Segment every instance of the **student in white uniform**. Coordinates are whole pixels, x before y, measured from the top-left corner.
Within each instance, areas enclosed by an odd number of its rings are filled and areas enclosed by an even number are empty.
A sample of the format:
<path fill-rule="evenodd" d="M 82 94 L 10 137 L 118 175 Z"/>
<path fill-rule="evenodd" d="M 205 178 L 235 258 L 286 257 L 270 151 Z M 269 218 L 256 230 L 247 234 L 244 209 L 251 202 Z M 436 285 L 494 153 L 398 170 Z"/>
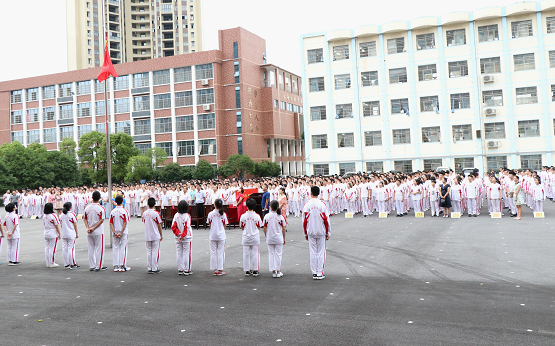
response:
<path fill-rule="evenodd" d="M 394 188 L 395 208 L 397 215 L 397 217 L 402 217 L 404 213 L 404 186 L 401 184 L 401 180 L 397 180 Z"/>
<path fill-rule="evenodd" d="M 544 210 L 543 205 L 546 198 L 546 194 L 544 188 L 544 187 L 541 183 L 541 178 L 537 175 L 534 179 L 534 185 L 532 185 L 532 194 L 533 200 L 532 204 L 533 208 L 532 208 L 534 212 L 543 212 Z"/>
<path fill-rule="evenodd" d="M 215 209 L 209 213 L 207 220 L 210 226 L 209 238 L 210 244 L 210 269 L 214 271 L 214 276 L 220 276 L 225 274 L 224 268 L 225 254 L 225 243 L 226 237 L 225 228 L 228 223 L 227 215 L 223 211 L 223 202 L 221 199 L 217 199 L 214 204 L 215 205 Z"/>
<path fill-rule="evenodd" d="M 113 262 L 114 272 L 125 272 L 132 269 L 126 265 L 127 261 L 128 227 L 127 228 L 130 218 L 129 213 L 123 206 L 123 197 L 119 195 L 115 197 L 116 207 L 111 211 L 110 218 L 110 227 L 112 234 L 112 238 L 113 242 L 112 246 L 113 256 Z"/>
<path fill-rule="evenodd" d="M 2 222 L 0 222 L 0 257 L 1 259 L 2 244 L 2 240 L 3 240 L 5 236 L 4 227 Z M 2 261 L 0 261 L 0 264 L 2 264 Z"/>
<path fill-rule="evenodd" d="M 104 207 L 99 204 L 101 197 L 100 191 L 94 191 L 92 194 L 92 202 L 85 208 L 84 215 L 84 223 L 87 230 L 88 238 L 87 236 L 88 245 L 89 265 L 90 271 L 98 272 L 102 270 L 106 270 L 108 268 L 103 266 L 104 238 L 103 222 L 106 217 L 106 213 Z"/>
<path fill-rule="evenodd" d="M 246 276 L 259 276 L 259 267 L 260 257 L 259 253 L 260 237 L 260 228 L 262 225 L 262 221 L 259 215 L 253 210 L 256 206 L 256 201 L 252 198 L 248 198 L 246 204 L 248 211 L 241 216 L 239 225 L 242 230 L 243 260 L 243 268 Z M 252 268 L 251 265 L 251 260 L 252 262 Z"/>
<path fill-rule="evenodd" d="M 329 240 L 330 234 L 330 228 L 329 217 L 325 205 L 318 199 L 319 189 L 316 185 L 311 188 L 311 198 L 305 205 L 303 209 L 303 225 L 305 238 L 309 243 L 310 263 L 313 279 L 320 280 L 325 278 L 324 271 L 326 240 Z"/>
<path fill-rule="evenodd" d="M 8 266 L 14 266 L 22 263 L 18 261 L 19 259 L 20 240 L 19 223 L 19 216 L 15 213 L 17 206 L 13 203 L 9 203 L 5 206 L 5 210 L 8 214 L 4 217 L 4 226 L 6 227 L 7 249 L 7 261 L 9 262 Z"/>
<path fill-rule="evenodd" d="M 264 218 L 264 232 L 268 249 L 269 265 L 269 269 L 272 273 L 272 278 L 278 278 L 282 277 L 281 267 L 283 248 L 285 243 L 286 227 L 286 222 L 283 216 L 278 213 L 279 203 L 275 200 L 270 203 L 270 212 Z M 325 208 L 327 214 L 327 207 L 326 209 Z"/>
<path fill-rule="evenodd" d="M 62 255 L 65 269 L 76 269 L 80 268 L 75 261 L 75 239 L 78 238 L 77 219 L 76 215 L 72 211 L 73 206 L 71 202 L 66 202 L 63 206 L 62 214 L 60 218 L 62 233 Z"/>
<path fill-rule="evenodd" d="M 160 244 L 163 239 L 162 234 L 162 222 L 160 214 L 155 210 L 156 200 L 154 197 L 150 197 L 147 201 L 148 209 L 143 212 L 142 221 L 145 225 L 145 236 L 147 256 L 147 266 L 148 274 L 160 273 L 163 271 L 159 269 L 158 263 L 159 265 Z"/>
<path fill-rule="evenodd" d="M 439 205 L 440 193 L 440 189 L 439 185 L 436 184 L 436 180 L 431 180 L 430 184 L 429 193 L 429 200 L 431 212 L 431 216 L 434 217 L 439 217 Z"/>
<path fill-rule="evenodd" d="M 171 228 L 175 237 L 178 271 L 178 275 L 183 275 L 187 276 L 193 274 L 191 262 L 193 232 L 192 234 L 191 219 L 189 212 L 189 207 L 186 201 L 182 200 L 177 206 L 177 212 L 173 219 Z"/>
<path fill-rule="evenodd" d="M 55 261 L 55 254 L 58 240 L 61 240 L 60 222 L 58 218 L 54 213 L 53 203 L 46 203 L 44 209 L 43 225 L 44 227 L 45 251 L 46 268 L 54 268 L 59 266 Z"/>
<path fill-rule="evenodd" d="M 477 217 L 477 208 L 478 187 L 474 181 L 474 177 L 471 173 L 468 177 L 468 181 L 465 186 L 465 194 L 467 201 L 468 217 L 472 216 Z"/>

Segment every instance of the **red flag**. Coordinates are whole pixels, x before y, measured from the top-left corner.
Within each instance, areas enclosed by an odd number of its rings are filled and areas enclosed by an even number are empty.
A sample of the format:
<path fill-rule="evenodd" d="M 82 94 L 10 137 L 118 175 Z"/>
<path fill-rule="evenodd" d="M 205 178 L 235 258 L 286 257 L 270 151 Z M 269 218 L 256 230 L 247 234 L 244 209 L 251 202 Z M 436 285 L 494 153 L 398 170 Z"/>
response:
<path fill-rule="evenodd" d="M 110 57 L 107 43 L 106 43 L 104 55 L 104 61 L 102 69 L 97 78 L 99 82 L 103 82 L 104 80 L 108 79 L 111 74 L 114 77 L 119 77 L 115 70 Z"/>

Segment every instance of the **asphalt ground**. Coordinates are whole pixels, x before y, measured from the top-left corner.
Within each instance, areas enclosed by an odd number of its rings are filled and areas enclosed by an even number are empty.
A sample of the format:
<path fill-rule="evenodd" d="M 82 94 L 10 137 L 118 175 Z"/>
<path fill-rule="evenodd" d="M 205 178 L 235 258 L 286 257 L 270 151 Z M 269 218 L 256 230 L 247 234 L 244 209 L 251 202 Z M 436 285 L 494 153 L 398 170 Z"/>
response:
<path fill-rule="evenodd" d="M 143 226 L 137 217 L 130 221 L 129 258 L 130 273 L 89 272 L 84 227 L 80 224 L 81 236 L 77 241 L 76 260 L 84 269 L 45 268 L 42 220 L 21 220 L 21 266 L 12 267 L 5 262 L 6 249 L 3 245 L 0 269 L 0 345 L 164 345 L 187 344 L 212 345 L 555 345 L 555 220 L 555 203 L 546 202 L 546 219 L 533 219 L 531 211 L 526 208 L 521 222 L 505 216 L 501 219 L 490 219 L 484 209 L 479 217 L 455 219 L 433 218 L 415 219 L 413 213 L 402 218 L 390 217 L 386 219 L 356 217 L 350 220 L 338 215 L 331 217 L 332 237 L 327 243 L 326 280 L 311 280 L 307 244 L 302 233 L 300 218 L 290 218 L 283 258 L 283 278 L 273 279 L 267 269 L 267 246 L 261 245 L 261 276 L 245 277 L 242 268 L 242 252 L 239 228 L 227 231 L 226 276 L 214 277 L 209 269 L 208 229 L 195 230 L 193 244 L 193 276 L 177 276 L 175 247 L 172 232 L 165 229 L 160 261 L 163 274 L 147 275 Z M 111 269 L 111 249 L 107 248 L 105 264 Z M 60 244 L 56 256 L 56 262 L 62 264 Z"/>

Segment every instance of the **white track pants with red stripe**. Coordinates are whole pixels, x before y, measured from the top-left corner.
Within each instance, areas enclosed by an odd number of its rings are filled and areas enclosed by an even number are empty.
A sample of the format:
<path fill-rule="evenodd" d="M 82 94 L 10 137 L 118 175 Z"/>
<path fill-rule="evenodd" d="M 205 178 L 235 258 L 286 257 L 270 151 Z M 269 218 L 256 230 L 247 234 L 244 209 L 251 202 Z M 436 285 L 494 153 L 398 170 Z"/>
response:
<path fill-rule="evenodd" d="M 73 238 L 63 238 L 62 241 L 62 250 L 63 262 L 64 266 L 71 265 L 75 265 L 75 239 Z"/>
<path fill-rule="evenodd" d="M 153 241 L 146 241 L 147 263 L 147 269 L 150 271 L 154 271 L 159 270 L 158 264 L 159 262 L 160 244 L 161 240 L 155 240 Z"/>
<path fill-rule="evenodd" d="M 269 271 L 274 272 L 274 271 L 279 272 L 281 269 L 282 256 L 283 248 L 283 244 L 267 244 L 268 249 L 269 267 Z"/>
<path fill-rule="evenodd" d="M 210 240 L 210 270 L 219 270 L 224 271 L 225 251 L 225 240 Z"/>
<path fill-rule="evenodd" d="M 259 245 L 243 245 L 243 269 L 246 273 L 246 271 L 254 270 L 258 271 L 259 269 L 259 258 L 260 260 L 259 251 Z M 251 265 L 252 262 L 252 267 Z"/>
<path fill-rule="evenodd" d="M 18 238 L 13 238 L 11 239 L 7 239 L 7 261 L 10 262 L 18 262 L 19 254 L 19 243 L 20 239 Z"/>
<path fill-rule="evenodd" d="M 192 271 L 191 262 L 192 249 L 192 245 L 191 241 L 182 240 L 180 243 L 176 237 L 176 247 L 177 261 L 178 271 Z"/>
<path fill-rule="evenodd" d="M 112 236 L 113 266 L 117 266 L 122 267 L 126 266 L 127 262 L 127 251 L 128 235 L 124 234 L 119 238 L 115 238 L 117 237 Z"/>
<path fill-rule="evenodd" d="M 323 275 L 324 269 L 325 260 L 326 252 L 326 241 L 325 237 L 311 237 L 309 236 L 308 240 L 309 244 L 310 264 L 312 274 Z"/>
<path fill-rule="evenodd" d="M 55 253 L 57 244 L 58 238 L 45 238 L 45 254 L 46 266 L 49 266 L 54 264 Z"/>
<path fill-rule="evenodd" d="M 103 266 L 104 238 L 104 234 L 98 235 L 91 235 L 87 235 L 88 245 L 89 268 L 101 269 Z"/>

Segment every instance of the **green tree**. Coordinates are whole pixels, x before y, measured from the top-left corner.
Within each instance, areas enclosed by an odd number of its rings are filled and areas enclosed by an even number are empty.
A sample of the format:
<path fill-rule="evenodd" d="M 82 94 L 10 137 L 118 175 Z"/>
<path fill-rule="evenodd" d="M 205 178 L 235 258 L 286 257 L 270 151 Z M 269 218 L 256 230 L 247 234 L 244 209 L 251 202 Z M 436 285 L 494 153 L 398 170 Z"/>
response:
<path fill-rule="evenodd" d="M 225 178 L 232 176 L 234 173 L 227 164 L 225 164 L 217 168 L 217 175 L 222 177 Z"/>
<path fill-rule="evenodd" d="M 92 180 L 90 174 L 90 169 L 86 168 L 81 168 L 79 172 L 80 172 L 81 180 L 81 184 L 84 185 L 90 185 L 92 184 Z"/>
<path fill-rule="evenodd" d="M 138 155 L 130 158 L 127 166 L 128 170 L 126 177 L 126 181 L 133 182 L 137 182 L 143 179 L 148 180 L 152 179 L 153 173 L 153 169 L 152 162 L 151 158 L 143 155 Z"/>
<path fill-rule="evenodd" d="M 79 149 L 77 153 L 80 159 L 81 165 L 80 163 L 81 168 L 89 168 L 89 175 L 93 182 L 102 182 L 106 181 L 106 172 L 105 161 L 101 161 L 100 154 L 101 147 L 104 148 L 103 158 L 106 159 L 105 135 L 102 134 L 96 131 L 92 131 L 92 132 L 82 135 L 79 141 Z"/>
<path fill-rule="evenodd" d="M 56 173 L 50 169 L 46 155 L 47 151 L 45 147 L 37 143 L 32 143 L 27 149 L 17 141 L 12 143 L 6 143 L 0 146 L 0 158 L 3 159 L 7 169 L 17 180 L 17 187 L 22 188 L 36 188 L 39 186 L 46 186 L 51 185 Z"/>
<path fill-rule="evenodd" d="M 197 164 L 197 165 L 192 175 L 194 179 L 201 180 L 206 180 L 213 179 L 215 175 L 215 169 L 213 165 L 205 159 L 201 159 Z"/>
<path fill-rule="evenodd" d="M 281 173 L 281 168 L 279 164 L 267 160 L 263 160 L 260 162 L 256 162 L 255 165 L 255 172 L 254 174 L 259 177 L 276 177 L 280 175 Z"/>
<path fill-rule="evenodd" d="M 155 167 L 162 166 L 167 158 L 167 154 L 165 150 L 159 147 L 155 147 L 147 150 L 145 154 L 148 158 L 149 156 L 153 162 L 155 166 Z"/>
<path fill-rule="evenodd" d="M 165 182 L 178 181 L 182 180 L 183 174 L 183 173 L 182 169 L 180 165 L 176 163 L 170 163 L 158 170 L 159 172 L 158 180 Z"/>
<path fill-rule="evenodd" d="M 229 156 L 224 166 L 226 166 L 222 171 L 230 176 L 234 174 L 238 177 L 242 178 L 244 174 L 253 174 L 255 171 L 255 167 L 254 163 L 250 157 L 246 155 L 236 154 Z"/>
<path fill-rule="evenodd" d="M 140 155 L 140 150 L 134 146 L 133 138 L 127 134 L 122 132 L 115 134 L 110 134 L 111 163 L 112 161 L 111 170 L 112 176 L 118 181 L 122 181 L 125 179 L 128 172 L 127 165 L 131 157 Z M 101 161 L 106 162 L 106 148 L 105 141 L 103 141 L 99 150 L 99 157 Z M 104 134 L 102 138 L 106 138 Z"/>
<path fill-rule="evenodd" d="M 49 166 L 48 170 L 54 172 L 55 172 L 51 184 L 57 186 L 76 186 L 81 185 L 82 181 L 77 162 L 74 153 L 72 156 L 60 151 L 50 151 L 46 153 L 47 161 Z"/>
<path fill-rule="evenodd" d="M 75 157 L 76 144 L 72 137 L 65 137 L 59 145 L 60 150 L 61 152 L 66 154 L 71 157 Z"/>
<path fill-rule="evenodd" d="M 18 182 L 17 178 L 12 175 L 8 170 L 7 166 L 2 158 L 1 160 L 0 158 L 0 192 L 5 192 L 7 189 L 12 190 L 18 186 Z"/>

